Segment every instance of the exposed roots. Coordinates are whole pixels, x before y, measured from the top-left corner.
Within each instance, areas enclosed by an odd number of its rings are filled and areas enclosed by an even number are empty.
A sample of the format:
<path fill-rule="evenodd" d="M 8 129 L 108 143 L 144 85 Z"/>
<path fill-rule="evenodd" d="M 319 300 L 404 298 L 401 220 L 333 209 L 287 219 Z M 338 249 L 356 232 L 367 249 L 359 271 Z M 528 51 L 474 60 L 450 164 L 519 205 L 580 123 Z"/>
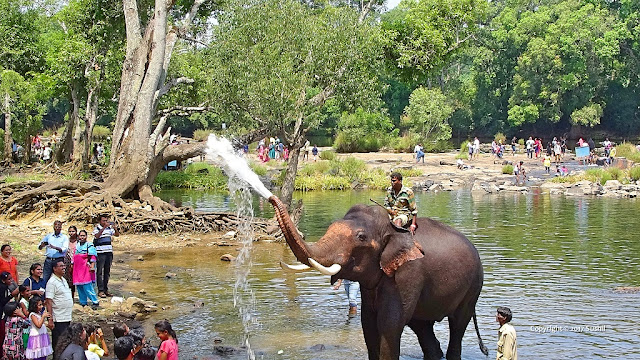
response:
<path fill-rule="evenodd" d="M 74 201 L 79 198 L 90 192 L 99 190 L 100 186 L 96 183 L 77 181 L 43 182 L 39 181 L 30 181 L 18 183 L 4 184 L 0 186 L 0 195 L 2 198 L 2 203 L 0 206 L 0 212 L 9 218 L 15 218 L 22 215 L 33 214 L 35 219 L 40 216 L 45 217 L 47 212 L 51 211 L 55 212 L 59 210 L 59 203 L 64 202 Z"/>
<path fill-rule="evenodd" d="M 232 213 L 196 213 L 192 208 L 184 207 L 178 208 L 152 195 L 150 188 L 139 192 L 140 200 L 125 199 L 101 188 L 99 184 L 91 182 L 75 181 L 51 182 L 29 181 L 20 183 L 0 184 L 0 213 L 9 218 L 16 218 L 21 216 L 44 217 L 48 214 L 60 211 L 67 214 L 60 217 L 70 221 L 91 224 L 95 223 L 101 214 L 109 215 L 112 221 L 117 223 L 121 231 L 137 233 L 177 232 L 199 232 L 204 233 L 236 230 L 237 226 L 243 219 Z M 258 238 L 269 239 L 279 239 L 282 235 L 274 220 L 254 219 L 251 226 Z"/>

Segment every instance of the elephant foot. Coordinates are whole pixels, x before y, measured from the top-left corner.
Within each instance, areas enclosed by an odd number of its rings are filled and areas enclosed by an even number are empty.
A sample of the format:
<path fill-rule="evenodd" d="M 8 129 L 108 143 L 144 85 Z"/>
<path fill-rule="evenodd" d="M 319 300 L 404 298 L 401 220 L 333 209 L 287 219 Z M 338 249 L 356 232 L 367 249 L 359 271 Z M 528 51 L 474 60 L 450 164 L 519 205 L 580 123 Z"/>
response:
<path fill-rule="evenodd" d="M 431 351 L 425 354 L 424 359 L 425 360 L 439 360 L 443 358 L 444 354 L 441 350 L 437 351 Z"/>

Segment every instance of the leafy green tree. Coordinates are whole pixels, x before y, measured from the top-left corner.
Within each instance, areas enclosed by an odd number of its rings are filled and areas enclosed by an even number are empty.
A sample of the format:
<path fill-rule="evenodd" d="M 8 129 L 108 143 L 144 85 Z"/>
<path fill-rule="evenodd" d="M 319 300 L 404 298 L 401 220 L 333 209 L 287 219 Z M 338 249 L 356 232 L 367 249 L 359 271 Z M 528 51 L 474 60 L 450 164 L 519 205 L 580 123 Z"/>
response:
<path fill-rule="evenodd" d="M 390 136 L 397 136 L 398 130 L 392 131 L 393 125 L 389 117 L 379 111 L 371 112 L 367 112 L 363 108 L 359 108 L 353 113 L 343 113 L 338 123 L 338 130 L 334 146 L 338 152 L 364 152 L 377 151 L 384 145 Z"/>
<path fill-rule="evenodd" d="M 434 143 L 451 139 L 451 128 L 448 121 L 454 110 L 443 93 L 438 89 L 427 89 L 419 86 L 410 96 L 409 105 L 405 110 L 406 116 L 403 121 L 413 132 L 419 134 L 420 138 L 425 142 Z"/>
<path fill-rule="evenodd" d="M 29 0 L 0 0 L 0 42 L 0 66 L 7 70 L 12 70 L 23 76 L 32 71 L 41 71 L 44 66 L 41 45 L 39 38 L 40 31 L 41 33 L 39 14 L 33 2 Z"/>
<path fill-rule="evenodd" d="M 217 85 L 211 92 L 213 106 L 223 118 L 236 119 L 234 126 L 258 129 L 257 137 L 269 133 L 279 135 L 292 150 L 286 173 L 281 198 L 286 203 L 290 203 L 297 166 L 299 151 L 305 141 L 305 134 L 320 125 L 326 114 L 324 110 L 328 100 L 345 111 L 353 111 L 359 107 L 369 111 L 379 106 L 380 87 L 377 74 L 381 65 L 380 40 L 375 24 L 367 21 L 359 22 L 359 13 L 348 7 L 324 7 L 316 10 L 293 0 L 265 1 L 237 1 L 221 14 L 215 36 L 216 42 L 210 46 L 211 81 Z"/>

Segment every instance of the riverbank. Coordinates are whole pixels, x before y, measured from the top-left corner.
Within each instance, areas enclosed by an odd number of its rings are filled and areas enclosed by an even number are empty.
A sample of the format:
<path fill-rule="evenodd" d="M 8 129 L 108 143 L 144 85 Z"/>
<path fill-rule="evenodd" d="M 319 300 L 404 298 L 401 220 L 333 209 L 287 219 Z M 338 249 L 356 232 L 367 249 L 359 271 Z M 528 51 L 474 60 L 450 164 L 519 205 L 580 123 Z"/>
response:
<path fill-rule="evenodd" d="M 144 256 L 152 253 L 156 250 L 176 250 L 188 247 L 201 246 L 236 245 L 235 240 L 224 237 L 224 233 L 192 234 L 184 233 L 182 234 L 159 234 L 153 235 L 125 234 L 114 239 L 114 262 L 112 266 L 109 290 L 116 296 L 100 300 L 100 306 L 96 311 L 88 307 L 82 307 L 78 304 L 77 292 L 74 299 L 73 321 L 97 325 L 102 327 L 108 345 L 112 354 L 114 341 L 112 329 L 116 323 L 125 322 L 131 327 L 141 326 L 145 329 L 148 339 L 156 339 L 152 325 L 159 320 L 173 318 L 188 310 L 166 304 L 159 304 L 147 298 L 141 274 L 131 267 L 131 263 L 144 260 Z M 48 233 L 53 231 L 52 224 L 55 218 L 43 219 L 45 220 L 31 221 L 19 220 L 5 221 L 0 224 L 0 238 L 5 239 L 2 244 L 9 243 L 12 247 L 12 254 L 18 261 L 18 275 L 21 284 L 29 274 L 29 266 L 34 263 L 43 263 L 44 257 L 41 251 L 37 249 L 40 240 Z M 90 232 L 92 227 L 79 224 L 63 223 L 63 233 L 71 225 L 76 225 L 79 230 L 84 229 Z"/>

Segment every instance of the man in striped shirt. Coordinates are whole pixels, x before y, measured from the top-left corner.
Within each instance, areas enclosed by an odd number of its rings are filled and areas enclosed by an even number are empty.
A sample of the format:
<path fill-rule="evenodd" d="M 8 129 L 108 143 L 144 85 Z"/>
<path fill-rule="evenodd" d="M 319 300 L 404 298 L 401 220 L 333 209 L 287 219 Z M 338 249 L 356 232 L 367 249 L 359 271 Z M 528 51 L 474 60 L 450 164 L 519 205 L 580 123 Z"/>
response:
<path fill-rule="evenodd" d="M 113 260 L 112 237 L 120 235 L 119 230 L 109 219 L 108 215 L 100 215 L 99 222 L 95 227 L 93 231 L 94 243 L 97 253 L 97 257 L 96 278 L 99 292 L 98 296 L 102 298 L 113 296 L 108 290 L 108 283 L 110 276 L 111 267 Z"/>

